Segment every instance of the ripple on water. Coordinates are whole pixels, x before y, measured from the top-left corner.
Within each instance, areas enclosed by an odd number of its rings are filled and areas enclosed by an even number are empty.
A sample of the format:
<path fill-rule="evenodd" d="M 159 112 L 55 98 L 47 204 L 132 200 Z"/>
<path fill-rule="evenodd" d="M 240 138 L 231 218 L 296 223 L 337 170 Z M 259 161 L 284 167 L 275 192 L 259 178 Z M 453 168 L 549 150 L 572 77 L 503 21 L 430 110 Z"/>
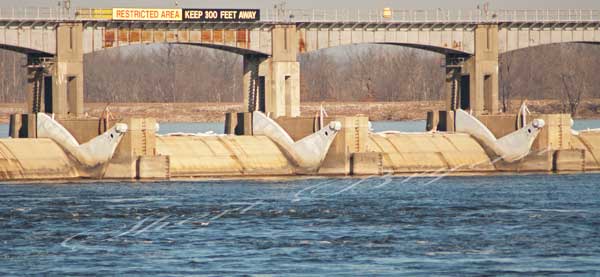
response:
<path fill-rule="evenodd" d="M 433 275 L 510 274 L 525 275 L 566 274 L 600 275 L 600 187 L 596 182 L 598 175 L 533 175 L 529 176 L 467 177 L 448 177 L 433 183 L 399 177 L 382 187 L 381 180 L 333 179 L 258 181 L 208 181 L 105 184 L 101 182 L 63 185 L 24 184 L 0 186 L 0 275 L 18 275 L 25 272 L 33 275 L 126 274 L 151 275 L 188 275 L 198 273 L 213 275 L 274 274 L 353 275 Z"/>

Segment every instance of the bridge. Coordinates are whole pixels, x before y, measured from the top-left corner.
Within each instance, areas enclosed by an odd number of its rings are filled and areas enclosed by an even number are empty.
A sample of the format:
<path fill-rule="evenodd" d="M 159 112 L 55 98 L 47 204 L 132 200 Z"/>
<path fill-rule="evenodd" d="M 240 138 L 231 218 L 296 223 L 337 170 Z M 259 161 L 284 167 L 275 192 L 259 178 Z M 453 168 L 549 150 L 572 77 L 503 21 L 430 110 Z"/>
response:
<path fill-rule="evenodd" d="M 168 43 L 195 45 L 238 53 L 244 57 L 244 104 L 246 111 L 261 110 L 275 116 L 298 116 L 300 98 L 298 54 L 352 44 L 383 44 L 403 46 L 432 51 L 446 55 L 447 108 L 451 110 L 462 108 L 478 114 L 493 114 L 498 112 L 498 58 L 500 54 L 524 48 L 557 43 L 600 43 L 600 10 L 500 10 L 496 11 L 388 10 L 386 15 L 380 10 L 267 10 L 261 11 L 261 20 L 249 22 L 187 21 L 120 21 L 94 16 L 94 10 L 78 9 L 76 13 L 41 8 L 37 9 L 0 9 L 0 47 L 28 54 L 29 84 L 27 95 L 28 113 L 49 112 L 68 117 L 83 116 L 83 60 L 86 54 L 129 45 Z"/>

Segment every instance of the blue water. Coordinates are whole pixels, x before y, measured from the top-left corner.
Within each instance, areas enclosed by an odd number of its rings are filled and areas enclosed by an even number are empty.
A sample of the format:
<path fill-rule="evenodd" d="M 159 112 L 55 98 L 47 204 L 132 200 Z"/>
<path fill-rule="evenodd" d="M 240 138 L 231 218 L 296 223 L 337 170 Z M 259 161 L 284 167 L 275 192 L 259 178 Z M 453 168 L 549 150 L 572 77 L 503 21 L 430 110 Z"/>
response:
<path fill-rule="evenodd" d="M 185 276 L 193 274 L 206 275 L 292 275 L 315 276 L 346 275 L 376 276 L 485 275 L 508 274 L 527 276 L 538 275 L 600 275 L 600 175 L 525 175 L 519 176 L 429 178 L 318 179 L 169 182 L 145 183 L 87 183 L 5 184 L 0 186 L 0 275 L 134 275 Z"/>

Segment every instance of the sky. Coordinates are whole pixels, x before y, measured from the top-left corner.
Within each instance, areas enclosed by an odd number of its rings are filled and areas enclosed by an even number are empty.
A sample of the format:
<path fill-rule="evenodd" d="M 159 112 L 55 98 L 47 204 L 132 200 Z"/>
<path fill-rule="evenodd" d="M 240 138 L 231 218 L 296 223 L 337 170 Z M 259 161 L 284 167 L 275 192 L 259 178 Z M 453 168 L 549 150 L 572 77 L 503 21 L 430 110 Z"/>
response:
<path fill-rule="evenodd" d="M 377 9 L 388 7 L 395 9 L 475 9 L 477 5 L 481 5 L 486 1 L 466 0 L 407 0 L 403 1 L 395 0 L 287 0 L 286 7 L 290 9 L 305 9 L 318 8 L 327 9 L 344 8 Z M 99 8 L 122 7 L 174 7 L 177 1 L 180 7 L 199 8 L 259 8 L 263 9 L 270 8 L 282 0 L 162 0 L 72 0 L 72 7 L 95 7 Z M 569 1 L 563 0 L 490 0 L 490 9 L 600 9 L 600 0 L 573 0 Z M 59 0 L 0 0 L 0 8 L 15 7 L 56 7 Z"/>

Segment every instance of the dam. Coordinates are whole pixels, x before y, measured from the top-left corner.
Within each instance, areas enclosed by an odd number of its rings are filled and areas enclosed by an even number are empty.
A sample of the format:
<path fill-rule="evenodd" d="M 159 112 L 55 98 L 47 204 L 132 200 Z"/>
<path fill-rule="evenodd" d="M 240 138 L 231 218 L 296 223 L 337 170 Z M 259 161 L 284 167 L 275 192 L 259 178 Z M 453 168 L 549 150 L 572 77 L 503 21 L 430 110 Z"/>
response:
<path fill-rule="evenodd" d="M 142 14 L 163 14 L 160 9 L 148 9 L 150 13 L 113 9 L 80 9 L 73 16 L 59 17 L 38 12 L 35 17 L 0 17 L 0 46 L 28 54 L 29 87 L 27 93 L 27 113 L 10 115 L 10 139 L 0 139 L 0 180 L 102 179 L 155 179 L 292 176 L 364 176 L 396 174 L 471 174 L 581 172 L 599 171 L 600 167 L 600 131 L 592 130 L 577 132 L 572 129 L 573 120 L 569 114 L 529 114 L 525 106 L 516 114 L 500 113 L 498 107 L 498 54 L 532 46 L 556 43 L 600 43 L 600 13 L 596 11 L 574 14 L 540 12 L 535 14 L 498 12 L 493 17 L 479 14 L 448 14 L 396 13 L 391 17 L 364 15 L 335 20 L 322 14 L 272 15 L 239 18 L 230 10 L 225 17 L 207 18 L 200 15 L 214 12 L 188 9 L 165 9 L 165 18 L 142 18 Z M 224 135 L 198 134 L 157 135 L 160 125 L 152 118 L 123 118 L 112 120 L 105 116 L 95 117 L 83 114 L 83 54 L 122 46 L 149 43 L 167 43 L 188 44 L 234 52 L 243 56 L 244 110 L 225 114 Z M 407 133 L 395 131 L 373 132 L 367 116 L 325 116 L 325 112 L 314 116 L 300 116 L 299 75 L 298 53 L 357 43 L 389 44 L 429 50 L 445 55 L 446 85 L 446 106 L 444 110 L 428 112 L 427 126 L 421 133 Z"/>

